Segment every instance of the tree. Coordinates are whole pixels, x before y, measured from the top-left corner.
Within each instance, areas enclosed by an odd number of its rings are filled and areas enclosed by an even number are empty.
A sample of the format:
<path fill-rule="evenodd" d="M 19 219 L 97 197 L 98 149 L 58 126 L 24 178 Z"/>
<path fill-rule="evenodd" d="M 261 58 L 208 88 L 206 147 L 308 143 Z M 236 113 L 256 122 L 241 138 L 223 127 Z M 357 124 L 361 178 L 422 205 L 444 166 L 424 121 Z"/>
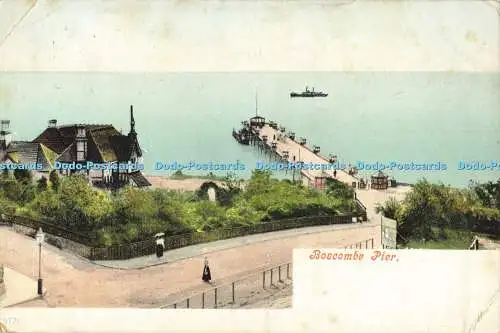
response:
<path fill-rule="evenodd" d="M 61 201 L 59 197 L 58 193 L 50 189 L 48 189 L 39 193 L 33 201 L 28 206 L 35 214 L 52 219 L 60 218 L 63 214 Z"/>
<path fill-rule="evenodd" d="M 399 208 L 389 204 L 381 208 L 383 210 L 388 210 L 393 214 L 396 207 L 396 212 L 395 216 L 398 221 L 398 230 L 405 239 L 433 239 L 437 231 L 440 238 L 443 238 L 447 229 L 456 229 L 473 228 L 476 223 L 479 223 L 480 216 L 484 216 L 495 217 L 495 209 L 482 207 L 481 203 L 487 196 L 483 197 L 483 200 L 478 199 L 484 192 L 475 195 L 474 193 L 478 188 L 462 190 L 450 187 L 443 184 L 431 184 L 424 179 L 418 182 L 406 196 Z M 487 227 L 495 228 L 494 224 Z M 483 188 L 479 187 L 479 190 L 482 191 Z"/>
<path fill-rule="evenodd" d="M 231 206 L 233 202 L 234 197 L 242 192 L 242 180 L 238 180 L 235 173 L 228 173 L 224 180 L 224 185 L 218 189 L 217 198 L 219 203 L 224 206 Z"/>
<path fill-rule="evenodd" d="M 480 201 L 481 201 L 482 205 L 486 207 L 500 209 L 500 179 L 495 182 L 490 181 L 486 183 L 482 184 L 475 183 L 471 183 L 469 187 L 477 196 Z"/>
<path fill-rule="evenodd" d="M 61 204 L 61 211 L 63 220 L 66 226 L 79 230 L 85 229 L 88 230 L 94 229 L 101 225 L 103 221 L 111 215 L 113 209 L 109 195 L 104 191 L 93 189 L 82 175 L 72 175 L 64 178 L 60 186 L 59 197 Z"/>
<path fill-rule="evenodd" d="M 17 204 L 7 198 L 0 192 L 0 214 L 3 214 L 12 215 L 16 212 Z"/>
<path fill-rule="evenodd" d="M 332 179 L 328 178 L 327 181 L 327 194 L 340 198 L 345 199 L 352 199 L 354 196 L 354 188 L 350 187 L 344 183 L 336 179 Z"/>
<path fill-rule="evenodd" d="M 397 214 L 398 212 L 401 208 L 401 204 L 398 200 L 393 197 L 391 197 L 383 204 L 377 203 L 375 209 L 376 213 L 380 213 L 384 216 L 390 219 L 396 219 Z"/>
<path fill-rule="evenodd" d="M 435 204 L 436 202 L 432 192 L 431 185 L 425 180 L 423 180 L 418 182 L 406 196 L 403 202 L 403 208 L 399 211 L 398 222 L 398 232 L 406 239 L 432 239 L 432 225 L 436 222 L 437 212 Z"/>
<path fill-rule="evenodd" d="M 117 223 L 128 223 L 132 222 L 138 224 L 146 220 L 156 218 L 158 215 L 158 208 L 155 204 L 152 192 L 142 190 L 128 186 L 119 190 L 113 198 L 113 203 L 115 218 Z"/>
<path fill-rule="evenodd" d="M 17 181 L 6 181 L 3 185 L 3 191 L 8 199 L 22 205 L 34 199 L 35 193 L 33 186 L 33 184 L 29 183 L 25 183 Z"/>
<path fill-rule="evenodd" d="M 247 201 L 240 197 L 236 200 L 233 201 L 233 205 L 226 210 L 226 218 L 228 222 L 232 225 L 237 226 L 244 226 L 251 225 L 255 224 L 259 222 L 264 218 L 265 214 L 254 209 L 251 204 Z"/>
<path fill-rule="evenodd" d="M 270 192 L 273 181 L 271 178 L 271 172 L 269 171 L 257 170 L 253 170 L 250 178 L 245 188 L 243 195 L 245 198 L 249 200 L 256 196 L 260 195 L 261 196 L 266 194 Z"/>
<path fill-rule="evenodd" d="M 15 169 L 14 171 L 14 175 L 15 179 L 19 181 L 19 182 L 28 183 L 32 181 L 33 176 L 31 172 L 31 171 L 23 169 Z"/>
<path fill-rule="evenodd" d="M 49 175 L 49 180 L 51 184 L 52 189 L 56 190 L 57 191 L 59 189 L 61 181 L 58 173 L 57 170 L 52 170 Z"/>
<path fill-rule="evenodd" d="M 207 231 L 219 229 L 225 227 L 227 221 L 225 212 L 224 208 L 219 205 L 215 202 L 207 201 L 199 201 L 194 204 L 195 213 L 197 217 L 194 221 L 194 226 L 196 230 L 200 230 Z"/>
<path fill-rule="evenodd" d="M 48 187 L 48 182 L 46 177 L 44 176 L 43 176 L 38 180 L 37 185 L 39 191 L 45 191 Z"/>

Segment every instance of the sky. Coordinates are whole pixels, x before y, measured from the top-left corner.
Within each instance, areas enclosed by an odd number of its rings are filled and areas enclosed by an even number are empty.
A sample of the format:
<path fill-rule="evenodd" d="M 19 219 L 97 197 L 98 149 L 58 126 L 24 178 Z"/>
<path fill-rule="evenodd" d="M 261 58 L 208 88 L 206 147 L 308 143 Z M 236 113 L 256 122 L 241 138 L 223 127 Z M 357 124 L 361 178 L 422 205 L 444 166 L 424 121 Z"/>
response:
<path fill-rule="evenodd" d="M 16 0 L 0 0 L 0 71 L 64 71 L 151 72 L 284 71 L 296 70 L 311 71 L 387 70 L 402 71 L 498 71 L 500 49 L 499 4 L 492 1 L 369 1 L 365 0 L 293 1 L 134 1 L 52 0 L 38 1 Z"/>

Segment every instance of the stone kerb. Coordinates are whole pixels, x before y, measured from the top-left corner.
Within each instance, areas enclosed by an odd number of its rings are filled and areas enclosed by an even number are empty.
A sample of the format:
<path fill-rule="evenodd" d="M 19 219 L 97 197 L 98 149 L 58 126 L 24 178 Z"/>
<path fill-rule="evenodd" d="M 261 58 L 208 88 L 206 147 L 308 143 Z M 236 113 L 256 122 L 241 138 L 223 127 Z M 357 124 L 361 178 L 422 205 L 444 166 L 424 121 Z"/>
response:
<path fill-rule="evenodd" d="M 0 267 L 0 300 L 5 294 L 6 290 L 4 280 L 4 267 L 2 264 Z"/>

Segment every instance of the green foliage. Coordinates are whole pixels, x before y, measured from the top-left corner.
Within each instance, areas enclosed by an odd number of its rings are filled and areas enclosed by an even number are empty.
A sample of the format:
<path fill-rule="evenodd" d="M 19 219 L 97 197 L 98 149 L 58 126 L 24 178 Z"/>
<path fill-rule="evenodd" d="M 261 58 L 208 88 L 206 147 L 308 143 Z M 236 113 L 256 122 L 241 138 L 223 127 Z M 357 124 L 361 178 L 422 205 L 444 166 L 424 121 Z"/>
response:
<path fill-rule="evenodd" d="M 103 222 L 106 217 L 111 214 L 113 209 L 110 197 L 107 193 L 90 187 L 88 183 L 84 177 L 79 175 L 74 175 L 63 178 L 58 196 L 61 206 L 60 214 L 67 227 L 88 229 Z"/>
<path fill-rule="evenodd" d="M 8 199 L 3 193 L 4 192 L 0 192 L 0 214 L 13 215 L 16 211 L 17 207 L 18 207 L 16 203 Z"/>
<path fill-rule="evenodd" d="M 352 207 L 352 192 L 348 189 L 338 185 L 328 194 L 321 193 L 303 186 L 300 182 L 272 179 L 269 172 L 255 171 L 250 179 L 245 185 L 232 174 L 227 174 L 217 192 L 217 202 L 211 202 L 199 194 L 160 190 L 145 190 L 127 186 L 111 193 L 93 188 L 82 175 L 73 175 L 60 178 L 56 172 L 50 173 L 48 185 L 44 177 L 36 184 L 23 181 L 4 180 L 0 182 L 3 194 L 0 209 L 12 211 L 34 218 L 44 218 L 70 231 L 88 235 L 101 245 L 120 244 L 148 239 L 157 232 L 164 232 L 167 236 L 192 232 L 206 232 L 224 228 L 253 225 L 268 220 L 303 216 L 335 214 Z M 12 207 L 14 201 L 19 206 Z"/>
<path fill-rule="evenodd" d="M 21 169 L 15 169 L 14 171 L 14 175 L 15 179 L 19 181 L 24 183 L 28 183 L 32 181 L 33 176 L 31 172 L 29 170 Z"/>
<path fill-rule="evenodd" d="M 271 173 L 266 171 L 256 170 L 253 174 L 244 191 L 241 195 L 241 198 L 247 200 L 250 205 L 257 213 L 255 216 L 259 216 L 263 220 L 267 220 L 315 215 L 323 215 L 334 214 L 351 206 L 352 196 L 348 198 L 334 195 L 339 193 L 323 194 L 303 186 L 301 183 L 295 183 L 284 180 L 280 181 L 276 179 L 271 179 Z"/>
<path fill-rule="evenodd" d="M 37 187 L 39 191 L 43 191 L 47 190 L 48 186 L 48 182 L 46 177 L 44 176 L 42 176 L 37 182 Z"/>
<path fill-rule="evenodd" d="M 230 206 L 233 204 L 233 200 L 236 196 L 242 192 L 242 187 L 243 181 L 237 179 L 235 173 L 229 173 L 224 179 L 224 184 L 219 190 L 216 195 L 217 195 L 217 199 L 220 204 L 224 206 Z"/>
<path fill-rule="evenodd" d="M 495 182 L 490 181 L 486 183 L 482 184 L 475 183 L 471 183 L 469 187 L 478 198 L 483 206 L 490 208 L 500 209 L 500 179 Z"/>
<path fill-rule="evenodd" d="M 266 214 L 262 211 L 258 211 L 252 206 L 250 202 L 240 197 L 238 200 L 233 201 L 232 206 L 227 209 L 225 213 L 227 221 L 230 221 L 231 224 L 235 226 L 246 226 L 258 223 L 260 221 L 264 218 Z"/>
<path fill-rule="evenodd" d="M 409 248 L 416 249 L 463 249 L 461 250 L 467 249 L 470 245 L 473 238 L 473 234 L 470 230 L 439 229 L 433 228 L 432 233 L 429 239 L 421 240 L 412 240 L 405 244 L 404 246 Z"/>
<path fill-rule="evenodd" d="M 56 190 L 57 191 L 59 189 L 61 181 L 58 173 L 56 170 L 52 170 L 49 175 L 49 179 L 52 189 Z"/>
<path fill-rule="evenodd" d="M 28 204 L 29 209 L 34 212 L 38 215 L 54 219 L 58 217 L 62 209 L 62 205 L 58 193 L 50 189 L 39 193 L 33 201 Z"/>
<path fill-rule="evenodd" d="M 116 193 L 113 202 L 113 206 L 117 222 L 130 222 L 135 223 L 156 217 L 156 208 L 153 201 L 153 195 L 151 192 L 143 191 L 130 187 L 126 187 Z"/>
<path fill-rule="evenodd" d="M 375 209 L 376 213 L 380 213 L 384 216 L 391 219 L 396 219 L 396 217 L 398 213 L 401 209 L 401 203 L 393 197 L 391 197 L 383 204 L 377 203 L 375 207 Z"/>
<path fill-rule="evenodd" d="M 496 206 L 497 183 L 476 184 L 468 189 L 458 189 L 440 184 L 432 184 L 424 179 L 418 182 L 401 203 L 392 198 L 383 205 L 379 205 L 376 209 L 387 217 L 398 220 L 398 233 L 402 241 L 421 241 L 422 239 L 440 241 L 446 234 L 446 230 L 465 230 L 498 234 L 500 230 L 500 211 Z"/>
<path fill-rule="evenodd" d="M 254 170 L 250 179 L 245 189 L 244 196 L 247 200 L 257 195 L 261 195 L 268 194 L 271 190 L 271 186 L 277 181 L 271 179 L 271 172 L 269 171 L 258 170 Z"/>
<path fill-rule="evenodd" d="M 21 181 L 17 181 L 13 179 L 2 180 L 0 184 L 3 195 L 9 200 L 18 203 L 22 205 L 31 201 L 34 199 L 36 194 L 35 187 L 32 183 L 26 183 L 25 180 L 27 178 L 21 178 Z"/>
<path fill-rule="evenodd" d="M 214 202 L 206 201 L 202 201 L 197 203 L 191 208 L 190 212 L 195 214 L 191 218 L 190 223 L 195 230 L 200 231 L 208 231 L 222 228 L 227 226 L 227 221 L 224 208 Z"/>
<path fill-rule="evenodd" d="M 327 193 L 334 196 L 347 199 L 355 197 L 354 196 L 354 189 L 346 184 L 336 179 L 327 179 Z"/>
<path fill-rule="evenodd" d="M 270 172 L 256 170 L 245 185 L 233 175 L 227 174 L 217 192 L 217 202 L 211 202 L 199 194 L 160 190 L 146 190 L 130 187 L 126 187 L 111 193 L 93 188 L 83 176 L 76 175 L 60 178 L 55 171 L 49 175 L 49 187 L 44 177 L 35 185 L 27 173 L 18 172 L 15 178 L 3 176 L 0 180 L 0 212 L 21 214 L 38 218 L 48 218 L 61 227 L 91 236 L 101 245 L 119 244 L 147 239 L 158 232 L 174 235 L 189 232 L 204 232 L 225 228 L 254 225 L 268 220 L 317 215 L 329 215 L 354 209 L 354 189 L 336 180 L 328 181 L 326 194 L 304 186 L 299 182 L 273 179 Z M 497 232 L 500 216 L 498 193 L 500 181 L 483 184 L 474 184 L 468 189 L 457 189 L 441 184 L 432 184 L 423 179 L 415 185 L 402 202 L 392 199 L 376 207 L 376 211 L 398 221 L 398 233 L 405 242 L 440 242 L 447 241 L 456 245 L 469 240 L 467 235 L 459 235 L 449 230 L 464 229 Z"/>

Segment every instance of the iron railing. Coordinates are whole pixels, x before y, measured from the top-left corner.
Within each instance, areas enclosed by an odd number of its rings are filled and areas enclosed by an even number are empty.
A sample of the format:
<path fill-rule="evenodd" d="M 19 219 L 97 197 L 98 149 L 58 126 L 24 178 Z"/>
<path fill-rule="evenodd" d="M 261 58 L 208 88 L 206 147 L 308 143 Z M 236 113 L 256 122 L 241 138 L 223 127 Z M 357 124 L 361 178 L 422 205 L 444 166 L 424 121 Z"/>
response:
<path fill-rule="evenodd" d="M 346 224 L 352 223 L 352 218 L 356 214 L 348 214 L 344 215 L 305 217 L 290 219 L 285 219 L 267 222 L 262 222 L 255 225 L 242 227 L 217 230 L 207 232 L 193 233 L 165 237 L 164 244 L 165 251 L 203 243 L 269 232 L 308 227 L 325 225 Z M 144 256 L 154 254 L 156 250 L 156 244 L 154 239 L 123 245 L 115 245 L 104 247 L 95 247 L 91 248 L 89 260 L 122 260 L 140 256 Z"/>
<path fill-rule="evenodd" d="M 57 237 L 71 241 L 73 245 L 65 247 L 83 257 L 93 260 L 124 260 L 132 258 L 154 254 L 156 251 L 156 245 L 155 241 L 152 237 L 148 240 L 119 245 L 103 246 L 92 246 L 92 242 L 89 237 L 83 234 L 74 232 L 52 224 L 48 221 L 40 220 L 35 220 L 27 217 L 17 216 L 9 216 L 6 218 L 13 227 L 17 225 L 28 228 L 28 233 L 33 237 L 37 229 L 41 227 L 48 236 L 47 241 L 53 243 L 56 247 L 62 241 L 57 239 Z M 345 214 L 341 215 L 304 217 L 263 222 L 250 226 L 223 229 L 205 232 L 194 232 L 166 237 L 164 249 L 166 251 L 203 243 L 262 233 L 292 229 L 325 225 L 348 224 L 352 223 L 352 219 L 357 214 Z"/>
<path fill-rule="evenodd" d="M 178 309 L 183 308 L 210 308 L 214 309 L 219 308 L 237 307 L 256 298 L 258 293 L 260 298 L 265 298 L 277 293 L 290 285 L 293 278 L 293 262 L 286 262 L 281 264 L 256 270 L 251 273 L 246 273 L 239 277 L 223 282 L 218 286 L 184 292 L 184 296 L 173 295 L 172 300 L 160 308 Z M 370 238 L 356 243 L 345 246 L 344 248 L 369 249 L 374 249 L 374 238 Z"/>

